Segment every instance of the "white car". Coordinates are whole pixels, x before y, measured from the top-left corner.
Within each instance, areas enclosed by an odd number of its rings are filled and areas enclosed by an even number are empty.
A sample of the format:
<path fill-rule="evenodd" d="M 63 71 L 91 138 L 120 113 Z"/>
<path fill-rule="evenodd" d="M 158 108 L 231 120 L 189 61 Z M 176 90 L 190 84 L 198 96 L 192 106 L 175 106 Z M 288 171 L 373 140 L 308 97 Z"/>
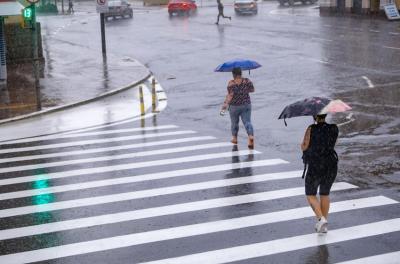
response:
<path fill-rule="evenodd" d="M 257 14 L 258 10 L 258 6 L 256 0 L 235 0 L 234 3 L 234 9 L 236 14 Z"/>

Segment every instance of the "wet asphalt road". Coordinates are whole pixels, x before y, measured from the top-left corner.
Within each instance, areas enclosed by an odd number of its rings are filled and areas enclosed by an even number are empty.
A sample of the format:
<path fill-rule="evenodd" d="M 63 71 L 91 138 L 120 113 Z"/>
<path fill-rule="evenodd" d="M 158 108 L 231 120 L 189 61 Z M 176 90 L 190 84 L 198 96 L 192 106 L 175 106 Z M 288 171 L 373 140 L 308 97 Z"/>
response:
<path fill-rule="evenodd" d="M 145 129 L 137 122 L 126 122 L 66 136 L 60 135 L 3 143 L 1 147 L 0 186 L 0 227 L 1 263 L 26 262 L 55 263 L 140 263 L 160 260 L 154 263 L 215 263 L 227 263 L 332 263 L 400 251 L 399 192 L 397 184 L 378 185 L 384 176 L 397 182 L 399 146 L 398 65 L 400 52 L 395 49 L 400 37 L 399 24 L 347 18 L 318 18 L 311 7 L 280 9 L 273 3 L 264 3 L 257 16 L 233 17 L 232 22 L 225 21 L 219 26 L 214 25 L 216 10 L 212 7 L 200 9 L 197 16 L 168 18 L 165 8 L 135 9 L 134 20 L 120 20 L 107 22 L 108 49 L 114 56 L 136 58 L 145 63 L 155 74 L 168 96 L 168 106 L 157 118 L 145 120 Z M 284 105 L 300 98 L 314 95 L 343 98 L 353 106 L 353 121 L 346 119 L 347 114 L 334 117 L 337 123 L 352 121 L 340 127 L 342 132 L 338 148 L 341 158 L 341 171 L 332 194 L 333 205 L 330 220 L 330 231 L 327 236 L 316 236 L 313 232 L 314 219 L 304 200 L 298 146 L 305 128 L 310 120 L 306 118 L 288 120 L 288 128 L 276 119 Z M 229 74 L 211 72 L 219 63 L 233 57 L 255 58 L 263 67 L 250 73 L 258 91 L 253 95 L 253 118 L 256 131 L 256 151 L 248 153 L 242 127 L 238 151 L 229 144 L 229 119 L 218 115 Z M 93 49 L 99 48 L 98 39 L 61 35 L 60 40 L 70 37 L 69 41 L 85 44 Z M 81 34 L 98 31 L 98 24 L 89 22 L 70 29 Z M 359 49 L 361 40 L 368 40 L 363 49 Z M 80 13 L 87 19 L 97 15 Z M 383 263 L 397 258 L 389 255 Z M 227 5 L 225 13 L 233 12 Z"/>
<path fill-rule="evenodd" d="M 146 8 L 136 4 L 134 19 L 112 20 L 106 25 L 108 53 L 121 58 L 137 58 L 151 69 L 162 84 L 169 97 L 169 106 L 165 112 L 165 116 L 187 127 L 197 126 L 200 122 L 204 131 L 229 139 L 229 118 L 218 116 L 219 108 L 223 100 L 227 82 L 231 77 L 229 73 L 214 73 L 213 69 L 221 62 L 235 58 L 249 58 L 257 61 L 264 66 L 252 72 L 250 77 L 255 84 L 256 92 L 253 96 L 253 116 L 257 145 L 269 152 L 299 161 L 298 144 L 302 138 L 305 129 L 311 122 L 310 118 L 290 119 L 286 128 L 277 118 L 285 105 L 302 98 L 320 96 L 343 99 L 354 108 L 350 115 L 335 115 L 333 122 L 345 124 L 341 128 L 341 138 L 338 143 L 338 151 L 341 155 L 340 178 L 365 186 L 380 186 L 397 188 L 400 181 L 400 139 L 398 135 L 400 124 L 399 90 L 400 82 L 400 28 L 398 23 L 389 23 L 385 20 L 342 17 L 319 17 L 319 11 L 313 6 L 280 7 L 275 1 L 259 4 L 259 14 L 255 16 L 240 16 L 234 15 L 232 4 L 226 1 L 225 14 L 233 16 L 233 21 L 223 20 L 219 26 L 214 25 L 217 12 L 213 2 L 205 1 L 195 16 L 169 18 L 165 8 Z M 86 3 L 80 8 L 90 13 L 81 13 L 75 24 L 70 25 L 69 34 L 58 34 L 57 38 L 62 42 L 82 43 L 81 47 L 88 47 L 92 50 L 100 50 L 100 38 L 98 20 L 93 8 Z M 83 38 L 87 31 L 93 38 Z M 241 141 L 245 140 L 242 132 Z"/>

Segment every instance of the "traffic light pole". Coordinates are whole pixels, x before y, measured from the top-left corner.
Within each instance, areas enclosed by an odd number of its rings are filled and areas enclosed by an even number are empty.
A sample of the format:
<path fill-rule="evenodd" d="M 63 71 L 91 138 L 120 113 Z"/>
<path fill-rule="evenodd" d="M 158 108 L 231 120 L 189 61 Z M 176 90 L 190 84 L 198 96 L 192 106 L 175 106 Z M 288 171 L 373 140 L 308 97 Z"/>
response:
<path fill-rule="evenodd" d="M 37 109 L 39 112 L 41 109 L 41 100 L 39 76 L 39 68 L 38 47 L 38 34 L 36 22 L 36 10 L 35 4 L 31 4 L 33 13 L 32 16 L 31 41 L 32 39 L 32 54 L 34 81 L 34 85 L 36 93 Z"/>

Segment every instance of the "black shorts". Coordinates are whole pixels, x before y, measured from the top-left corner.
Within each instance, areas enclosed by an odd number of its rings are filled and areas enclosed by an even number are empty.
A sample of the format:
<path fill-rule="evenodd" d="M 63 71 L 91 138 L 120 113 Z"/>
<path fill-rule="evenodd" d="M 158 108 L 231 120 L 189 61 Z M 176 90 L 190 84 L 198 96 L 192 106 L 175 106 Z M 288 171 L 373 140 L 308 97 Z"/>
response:
<path fill-rule="evenodd" d="M 305 180 L 305 191 L 306 195 L 310 195 L 315 196 L 319 186 L 319 195 L 329 195 L 332 185 L 335 180 L 337 173 L 337 166 L 332 165 L 328 168 L 324 166 L 315 168 L 309 166 Z"/>

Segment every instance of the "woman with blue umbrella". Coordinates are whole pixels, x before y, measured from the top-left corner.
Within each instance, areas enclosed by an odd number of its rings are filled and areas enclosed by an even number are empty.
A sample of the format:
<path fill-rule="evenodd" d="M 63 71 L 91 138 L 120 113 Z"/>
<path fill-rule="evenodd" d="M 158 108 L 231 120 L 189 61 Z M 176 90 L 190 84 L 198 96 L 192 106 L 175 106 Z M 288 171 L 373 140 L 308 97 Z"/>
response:
<path fill-rule="evenodd" d="M 238 144 L 239 119 L 241 119 L 248 135 L 248 149 L 254 149 L 254 133 L 253 126 L 251 122 L 251 102 L 249 94 L 255 91 L 253 84 L 248 78 L 242 78 L 242 69 L 247 70 L 254 69 L 262 66 L 253 61 L 245 60 L 236 60 L 227 62 L 217 67 L 215 71 L 222 72 L 232 71 L 233 79 L 228 82 L 227 93 L 224 103 L 221 110 L 223 114 L 228 108 L 231 120 L 232 144 Z"/>

